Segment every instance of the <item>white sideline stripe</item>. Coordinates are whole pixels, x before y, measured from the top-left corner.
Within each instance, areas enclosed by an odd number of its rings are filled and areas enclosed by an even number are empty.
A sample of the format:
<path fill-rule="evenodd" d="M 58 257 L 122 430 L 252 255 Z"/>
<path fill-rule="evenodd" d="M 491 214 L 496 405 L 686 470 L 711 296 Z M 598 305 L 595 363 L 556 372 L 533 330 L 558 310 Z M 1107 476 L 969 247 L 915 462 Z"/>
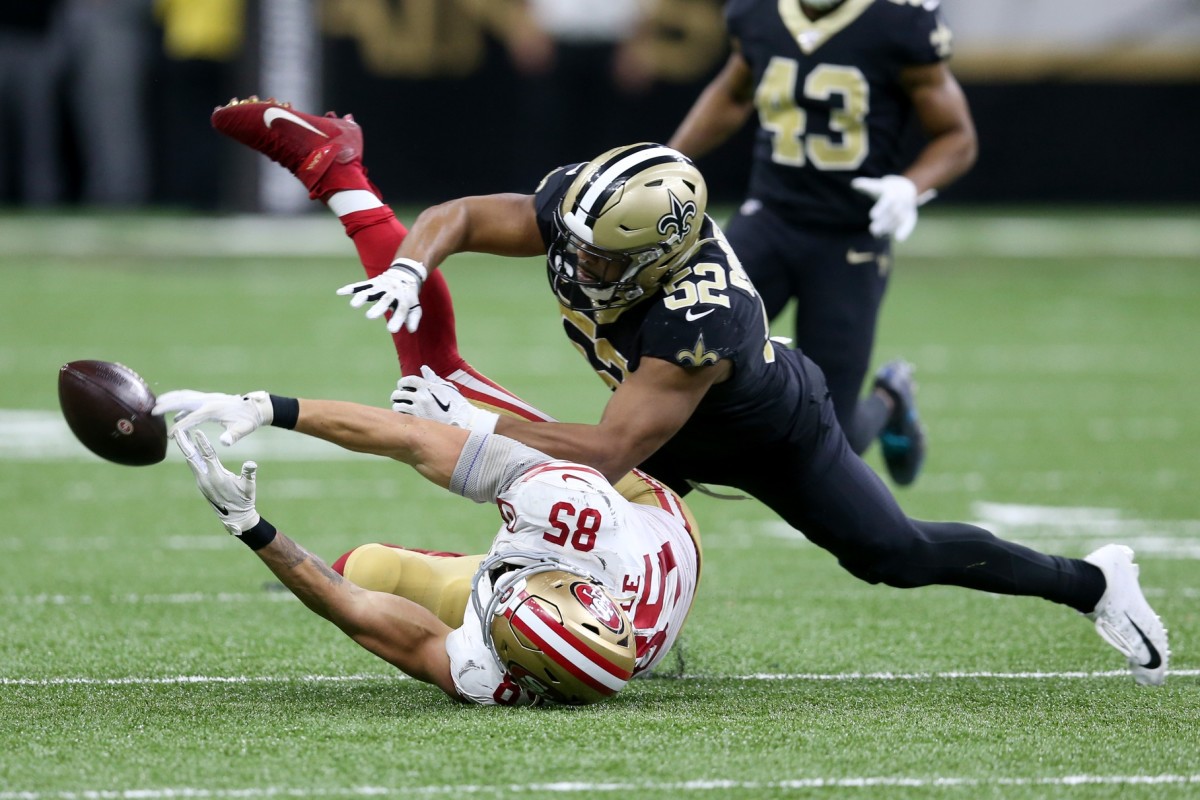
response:
<path fill-rule="evenodd" d="M 147 258 L 254 256 L 276 257 L 334 257 L 354 264 L 354 252 L 335 216 L 313 206 L 313 212 L 289 217 L 262 215 L 213 216 L 199 215 L 156 217 L 143 215 L 67 217 L 53 214 L 0 215 L 0 238 L 10 256 L 126 256 L 131 253 Z M 1013 258 L 1039 258 L 1053 256 L 1094 256 L 1103 258 L 1194 257 L 1200 250 L 1200 232 L 1188 210 L 1165 213 L 1151 220 L 1098 209 L 1077 218 L 1046 219 L 1000 209 L 986 215 L 965 217 L 923 213 L 916 234 L 899 249 L 903 256 L 992 255 Z"/>
<path fill-rule="evenodd" d="M 92 454 L 74 437 L 60 413 L 41 410 L 0 409 L 0 460 L 45 462 L 54 461 L 78 461 L 104 463 L 99 457 Z M 345 450 L 322 440 L 276 429 L 266 428 L 231 448 L 219 447 L 219 455 L 242 460 L 251 458 L 275 461 L 331 461 L 371 459 L 379 457 Z M 169 447 L 167 460 L 182 462 L 182 457 L 174 447 Z M 215 441 L 218 428 L 214 428 L 210 437 Z"/>
<path fill-rule="evenodd" d="M 817 682 L 958 680 L 962 679 L 1031 680 L 1130 678 L 1128 670 L 1085 672 L 955 672 L 895 673 L 890 672 L 821 674 L 817 673 L 778 674 L 762 673 L 742 675 L 685 675 L 676 680 L 695 681 L 800 681 Z M 0 685 L 30 686 L 83 685 L 131 685 L 292 683 L 389 682 L 412 680 L 398 672 L 394 675 L 370 674 L 346 675 L 260 676 L 209 676 L 201 675 L 158 677 L 143 677 L 135 676 L 112 678 L 69 677 L 51 678 L 0 678 Z M 1177 669 L 1169 671 L 1168 678 L 1200 676 L 1200 669 Z"/>
<path fill-rule="evenodd" d="M 727 779 L 707 779 L 673 782 L 561 782 L 493 785 L 463 784 L 388 787 L 370 785 L 326 788 L 252 787 L 237 789 L 207 789 L 196 787 L 176 787 L 156 789 L 92 790 L 48 792 L 38 791 L 0 791 L 0 800 L 172 800 L 179 798 L 343 797 L 375 797 L 427 795 L 464 795 L 468 794 L 513 795 L 530 792 L 573 794 L 592 793 L 622 793 L 632 795 L 641 792 L 695 792 L 745 790 L 806 790 L 824 788 L 888 788 L 1023 786 L 1149 785 L 1184 785 L 1200 783 L 1200 774 L 1187 775 L 1161 774 L 1157 775 L 1073 775 L 1038 777 L 959 778 L 955 777 L 814 777 L 767 781 L 747 781 Z"/>

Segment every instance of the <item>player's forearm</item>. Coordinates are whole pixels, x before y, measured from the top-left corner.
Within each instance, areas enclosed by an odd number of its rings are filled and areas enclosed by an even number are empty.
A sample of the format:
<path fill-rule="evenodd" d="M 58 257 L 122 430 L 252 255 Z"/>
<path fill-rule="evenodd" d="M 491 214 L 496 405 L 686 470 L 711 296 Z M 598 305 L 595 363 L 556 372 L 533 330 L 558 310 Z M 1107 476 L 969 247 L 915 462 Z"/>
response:
<path fill-rule="evenodd" d="M 516 257 L 544 255 L 545 250 L 537 225 L 532 196 L 511 193 L 460 198 L 428 208 L 418 216 L 397 252 L 397 257 L 410 258 L 421 262 L 431 270 L 451 255 L 464 252 L 473 252 Z"/>
<path fill-rule="evenodd" d="M 636 466 L 655 450 L 623 446 L 620 441 L 596 425 L 550 422 L 530 422 L 520 419 L 502 416 L 497 423 L 496 432 L 534 448 L 554 458 L 568 460 L 587 465 L 599 470 L 609 481 L 614 482 Z"/>
<path fill-rule="evenodd" d="M 904 174 L 916 185 L 918 193 L 931 189 L 939 189 L 949 185 L 969 171 L 976 161 L 978 150 L 977 139 L 973 128 L 958 128 L 942 134 L 931 140 Z"/>
<path fill-rule="evenodd" d="M 383 456 L 412 465 L 423 477 L 443 487 L 447 486 L 468 433 L 463 430 L 416 417 L 370 406 L 340 401 L 301 399 L 295 431 L 328 441 L 349 450 Z"/>
<path fill-rule="evenodd" d="M 271 543 L 255 551 L 262 561 L 283 584 L 313 612 L 332 622 L 350 634 L 354 592 L 359 590 L 317 557 L 278 531 Z"/>

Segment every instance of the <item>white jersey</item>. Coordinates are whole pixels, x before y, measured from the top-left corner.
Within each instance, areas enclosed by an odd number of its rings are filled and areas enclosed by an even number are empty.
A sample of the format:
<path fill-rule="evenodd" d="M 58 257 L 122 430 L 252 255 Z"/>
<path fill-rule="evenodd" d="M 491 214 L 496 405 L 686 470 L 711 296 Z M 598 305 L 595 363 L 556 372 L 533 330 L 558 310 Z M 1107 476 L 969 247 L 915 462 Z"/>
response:
<path fill-rule="evenodd" d="M 536 465 L 518 478 L 495 499 L 504 523 L 487 555 L 535 551 L 579 566 L 601 581 L 629 616 L 635 630 L 636 660 L 634 674 L 651 668 L 666 654 L 681 630 L 693 600 L 699 573 L 698 553 L 686 517 L 675 495 L 650 479 L 657 507 L 630 502 L 596 471 L 571 462 L 553 461 Z M 447 644 L 455 686 L 463 697 L 484 704 L 529 704 L 535 696 L 518 686 L 500 669 L 484 642 L 477 613 L 469 602 L 462 626 L 450 634 Z M 490 592 L 490 587 L 480 582 L 480 590 Z"/>

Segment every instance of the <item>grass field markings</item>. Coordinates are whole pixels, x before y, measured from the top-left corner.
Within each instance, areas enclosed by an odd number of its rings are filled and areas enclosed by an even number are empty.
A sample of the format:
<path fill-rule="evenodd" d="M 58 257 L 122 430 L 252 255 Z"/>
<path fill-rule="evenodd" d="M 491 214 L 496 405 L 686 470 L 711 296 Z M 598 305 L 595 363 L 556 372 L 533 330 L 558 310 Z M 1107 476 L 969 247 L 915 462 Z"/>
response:
<path fill-rule="evenodd" d="M 1003 537 L 1026 542 L 1038 542 L 1043 548 L 1053 544 L 1055 549 L 1091 549 L 1111 541 L 1128 542 L 1140 555 L 1200 560 L 1200 520 L 1150 520 L 1125 517 L 1120 509 L 1097 507 L 1063 507 L 1000 503 L 980 501 L 972 504 L 972 512 L 978 519 L 977 524 Z"/>
<path fill-rule="evenodd" d="M 454 784 L 389 787 L 385 786 L 315 787 L 294 788 L 277 786 L 224 789 L 193 787 L 172 787 L 157 789 L 100 789 L 69 791 L 22 791 L 0 790 L 0 800 L 175 800 L 182 798 L 367 797 L 451 795 L 512 795 L 537 792 L 562 794 L 663 792 L 800 791 L 819 789 L 929 788 L 1016 787 L 1067 787 L 1101 785 L 1135 785 L 1158 786 L 1199 784 L 1200 775 L 1163 774 L 1155 775 L 1079 775 L 977 778 L 940 776 L 932 777 L 873 776 L 853 777 L 813 777 L 766 781 L 750 781 L 730 779 L 697 779 L 685 781 L 629 782 L 605 782 L 569 781 L 521 784 Z"/>
<path fill-rule="evenodd" d="M 756 673 L 741 675 L 711 675 L 689 674 L 667 679 L 689 681 L 786 682 L 925 682 L 939 680 L 995 680 L 1004 681 L 1027 680 L 1070 680 L 1129 679 L 1129 670 L 1103 671 L 1029 672 L 954 671 L 901 673 L 891 672 L 859 673 Z M 395 681 L 412 680 L 406 676 L 386 674 L 274 676 L 219 676 L 191 675 L 160 677 L 131 676 L 115 678 L 74 677 L 38 678 L 0 677 L 0 685 L 27 686 L 92 685 L 118 686 L 123 685 L 230 684 L 251 684 Z M 1169 672 L 1171 678 L 1200 676 L 1200 669 L 1174 669 Z"/>
<path fill-rule="evenodd" d="M 245 256 L 353 258 L 353 250 L 337 222 L 328 214 L 315 213 L 283 218 L 257 215 L 161 217 L 129 214 L 123 226 L 106 217 L 47 215 L 0 216 L 0 235 L 9 256 L 81 256 L 93 259 L 107 255 L 127 257 L 164 258 Z M 1120 258 L 1161 256 L 1191 258 L 1200 250 L 1200 233 L 1187 211 L 1165 213 L 1154 219 L 1094 209 L 1075 217 L 1042 218 L 1001 209 L 993 213 L 966 216 L 936 212 L 922 219 L 921 234 L 899 248 L 905 257 L 940 256 L 966 253 L 996 255 L 1013 258 L 1076 257 Z M 726 212 L 712 209 L 720 221 Z"/>
<path fill-rule="evenodd" d="M 39 679 L 23 678 L 0 678 L 0 685 L 27 686 L 74 686 L 174 685 L 193 684 L 263 684 L 286 683 L 356 683 L 378 681 L 385 682 L 408 681 L 413 679 L 400 673 L 386 675 L 378 674 L 279 676 L 218 676 L 188 675 L 161 677 L 90 678 L 84 677 L 68 677 Z"/>

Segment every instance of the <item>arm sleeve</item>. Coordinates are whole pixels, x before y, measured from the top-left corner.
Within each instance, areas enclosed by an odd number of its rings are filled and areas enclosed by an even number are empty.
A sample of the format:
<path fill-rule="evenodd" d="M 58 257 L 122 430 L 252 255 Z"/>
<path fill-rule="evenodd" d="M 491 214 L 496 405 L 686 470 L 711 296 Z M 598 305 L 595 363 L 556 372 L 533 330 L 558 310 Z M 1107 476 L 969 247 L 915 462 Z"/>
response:
<path fill-rule="evenodd" d="M 450 491 L 481 503 L 491 502 L 511 485 L 514 480 L 534 466 L 554 460 L 543 453 L 505 436 L 472 431 L 457 461 L 449 486 Z"/>

